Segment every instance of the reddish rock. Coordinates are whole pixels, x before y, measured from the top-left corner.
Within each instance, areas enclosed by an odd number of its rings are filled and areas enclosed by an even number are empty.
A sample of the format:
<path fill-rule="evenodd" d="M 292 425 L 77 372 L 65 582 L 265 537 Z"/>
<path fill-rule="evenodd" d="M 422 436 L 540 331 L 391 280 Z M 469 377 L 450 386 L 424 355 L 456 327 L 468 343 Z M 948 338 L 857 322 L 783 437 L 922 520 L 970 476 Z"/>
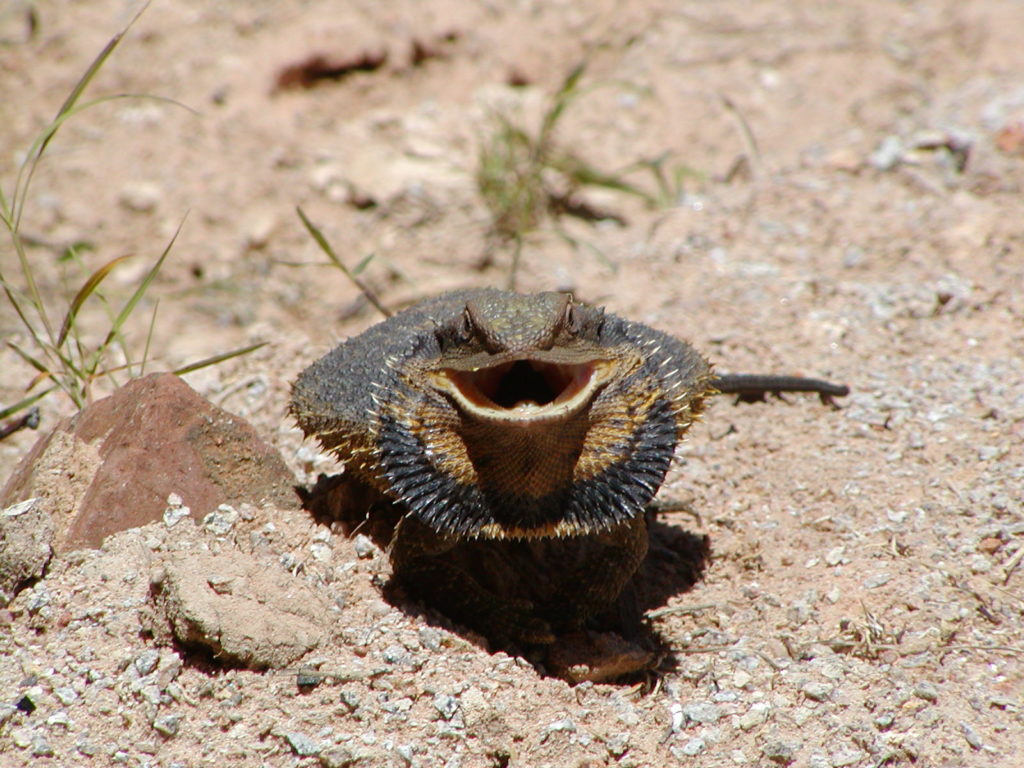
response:
<path fill-rule="evenodd" d="M 59 552 L 82 547 L 98 547 L 107 535 L 161 519 L 169 494 L 178 493 L 197 519 L 223 504 L 272 502 L 284 506 L 297 504 L 292 487 L 294 479 L 277 451 L 262 441 L 250 424 L 206 401 L 174 374 L 163 373 L 134 380 L 110 396 L 91 405 L 75 416 L 62 420 L 52 432 L 42 437 L 20 464 L 0 494 L 0 507 L 38 496 L 54 521 L 55 532 L 54 549 Z"/>

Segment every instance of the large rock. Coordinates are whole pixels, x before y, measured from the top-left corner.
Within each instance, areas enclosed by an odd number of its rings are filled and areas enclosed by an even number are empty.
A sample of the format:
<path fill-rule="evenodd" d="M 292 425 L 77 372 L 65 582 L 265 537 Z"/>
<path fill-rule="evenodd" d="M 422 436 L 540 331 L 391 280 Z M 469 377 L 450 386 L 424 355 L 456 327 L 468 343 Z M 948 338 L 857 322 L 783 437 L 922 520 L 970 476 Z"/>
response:
<path fill-rule="evenodd" d="M 278 567 L 271 567 L 236 549 L 226 547 L 215 554 L 208 552 L 175 552 L 168 555 L 155 567 L 151 579 L 151 607 L 143 612 L 142 622 L 158 641 L 168 645 L 172 639 L 187 647 L 203 647 L 216 658 L 257 669 L 284 667 L 318 645 L 326 638 L 331 616 L 330 604 L 298 578 Z"/>
<path fill-rule="evenodd" d="M 90 405 L 74 417 L 63 419 L 54 430 L 40 439 L 18 467 L 0 494 L 0 508 L 35 497 L 54 523 L 53 548 L 57 553 L 83 547 L 98 547 L 107 535 L 161 519 L 169 494 L 176 493 L 199 519 L 222 503 L 269 502 L 284 506 L 297 504 L 292 487 L 294 479 L 277 451 L 262 441 L 250 424 L 203 399 L 177 376 L 165 373 L 134 380 L 109 397 Z"/>
<path fill-rule="evenodd" d="M 53 526 L 50 517 L 41 509 L 40 500 L 31 500 L 0 510 L 0 608 L 6 607 L 14 595 L 29 582 L 43 576 L 52 556 Z"/>

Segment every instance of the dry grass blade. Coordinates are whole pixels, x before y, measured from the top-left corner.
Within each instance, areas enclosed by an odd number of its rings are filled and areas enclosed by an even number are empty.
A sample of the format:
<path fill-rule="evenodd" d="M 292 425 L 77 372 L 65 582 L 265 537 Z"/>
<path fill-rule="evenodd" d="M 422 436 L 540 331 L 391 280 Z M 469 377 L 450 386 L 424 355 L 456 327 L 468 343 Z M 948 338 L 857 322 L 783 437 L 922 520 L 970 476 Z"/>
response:
<path fill-rule="evenodd" d="M 649 611 L 645 614 L 648 619 L 652 620 L 668 616 L 681 615 L 695 615 L 708 610 L 716 609 L 720 607 L 717 603 L 707 603 L 688 606 L 671 606 L 655 610 Z"/>
<path fill-rule="evenodd" d="M 159 307 L 159 299 L 154 301 L 153 310 L 151 314 L 150 321 L 147 331 L 146 339 L 141 360 L 139 373 L 140 377 L 145 373 L 146 364 L 149 358 L 149 352 L 155 328 L 156 318 Z"/>
<path fill-rule="evenodd" d="M 723 93 L 718 94 L 720 102 L 725 110 L 734 120 L 739 134 L 746 151 L 751 167 L 757 175 L 763 175 L 763 162 L 760 150 L 755 136 L 748 122 L 733 100 Z"/>
<path fill-rule="evenodd" d="M 231 359 L 245 355 L 266 346 L 267 342 L 260 342 L 248 346 L 224 353 L 221 353 L 181 367 L 174 370 L 173 373 L 180 376 Z"/>
<path fill-rule="evenodd" d="M 103 351 L 119 333 L 124 324 L 146 292 L 160 270 L 171 250 L 184 222 L 182 222 L 157 260 L 143 278 L 121 309 L 114 321 L 110 331 L 99 351 Z"/>
<path fill-rule="evenodd" d="M 109 261 L 93 272 L 74 297 L 65 316 L 56 344 L 58 347 L 63 344 L 82 306 L 89 296 L 93 294 L 100 284 L 116 266 L 131 257 L 130 253 Z"/>
<path fill-rule="evenodd" d="M 58 388 L 58 384 L 52 384 L 51 386 L 0 410 L 0 419 L 5 419 L 11 415 L 31 406 L 54 390 Z"/>
<path fill-rule="evenodd" d="M 86 89 L 107 61 L 131 27 L 145 11 L 149 4 L 147 0 L 125 27 L 111 38 L 76 83 L 58 110 L 54 119 L 37 141 L 29 154 L 29 160 L 20 169 L 16 180 L 14 197 L 11 202 L 14 209 L 13 221 L 16 229 L 20 221 L 30 182 L 39 161 L 50 143 L 65 120 L 73 114 L 77 103 Z M 22 173 L 27 166 L 29 172 L 22 182 Z"/>
<path fill-rule="evenodd" d="M 574 155 L 566 153 L 553 159 L 552 165 L 579 186 L 586 186 L 599 187 L 635 196 L 650 204 L 656 203 L 655 197 L 638 186 L 625 180 L 621 174 L 610 173 L 604 172 Z"/>
<path fill-rule="evenodd" d="M 385 317 L 389 317 L 393 314 L 384 307 L 377 297 L 356 275 L 368 264 L 368 258 L 362 261 L 355 271 L 349 270 L 332 248 L 319 228 L 313 224 L 300 207 L 296 207 L 296 211 L 300 219 L 309 233 L 334 265 L 359 289 L 370 303 Z"/>
<path fill-rule="evenodd" d="M 47 377 L 52 376 L 50 369 L 42 362 L 21 348 L 12 341 L 8 341 L 6 345 L 27 363 L 37 371 Z"/>
<path fill-rule="evenodd" d="M 358 275 L 362 273 L 370 263 L 375 258 L 376 254 L 371 252 L 371 253 L 365 256 L 352 270 L 352 275 Z"/>
<path fill-rule="evenodd" d="M 21 273 L 22 285 L 19 289 L 1 272 L 0 279 L 4 294 L 31 339 L 31 350 L 9 343 L 10 348 L 37 373 L 29 390 L 43 379 L 50 379 L 54 385 L 4 410 L 23 408 L 58 387 L 80 408 L 88 401 L 92 382 L 98 377 L 120 369 L 108 367 L 106 361 L 111 345 L 116 343 L 122 351 L 130 376 L 135 373 L 131 352 L 124 335 L 124 328 L 163 265 L 178 234 L 171 241 L 115 315 L 108 306 L 99 286 L 128 256 L 114 258 L 89 274 L 68 304 L 59 327 L 55 328 L 52 315 L 40 290 L 38 276 L 39 265 L 32 262 L 25 249 L 29 240 L 21 234 L 20 225 L 34 175 L 43 157 L 65 122 L 83 110 L 110 100 L 136 97 L 129 94 L 115 94 L 83 102 L 82 97 L 135 22 L 148 6 L 147 1 L 123 29 L 111 37 L 77 80 L 48 125 L 44 127 L 28 151 L 17 173 L 12 194 L 9 198 L 0 189 L 0 218 L 8 230 Z M 108 332 L 98 346 L 84 343 L 78 325 L 91 296 L 99 299 L 110 313 Z M 143 362 L 147 356 L 153 328 L 151 321 Z M 176 104 L 173 100 L 142 96 Z"/>
<path fill-rule="evenodd" d="M 542 145 L 551 134 L 568 107 L 581 93 L 578 87 L 587 66 L 586 62 L 581 62 L 571 70 L 554 96 L 552 107 L 544 115 L 539 136 Z"/>

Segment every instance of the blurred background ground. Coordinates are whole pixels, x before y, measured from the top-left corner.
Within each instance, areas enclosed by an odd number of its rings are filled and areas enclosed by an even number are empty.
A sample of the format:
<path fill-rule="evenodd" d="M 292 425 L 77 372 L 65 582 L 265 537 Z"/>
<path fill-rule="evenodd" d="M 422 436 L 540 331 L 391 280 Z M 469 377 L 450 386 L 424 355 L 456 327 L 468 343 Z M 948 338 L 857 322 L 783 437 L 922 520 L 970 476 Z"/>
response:
<path fill-rule="evenodd" d="M 513 254 L 491 235 L 493 219 L 474 181 L 479 155 L 500 115 L 534 127 L 572 67 L 587 62 L 581 93 L 559 121 L 556 142 L 658 196 L 658 205 L 606 189 L 580 193 L 606 219 L 547 222 L 526 237 L 516 282 L 521 290 L 561 289 L 687 339 L 725 370 L 816 375 L 848 383 L 855 392 L 836 413 L 810 399 L 735 407 L 721 399 L 692 433 L 661 495 L 685 501 L 698 516 L 675 512 L 666 521 L 710 536 L 714 559 L 703 580 L 653 623 L 678 651 L 674 665 L 644 689 L 560 683 L 382 602 L 375 584 L 386 576 L 385 559 L 315 526 L 299 510 L 263 509 L 235 534 L 263 533 L 282 568 L 305 562 L 304 577 L 344 604 L 332 643 L 317 652 L 324 668 L 357 670 L 301 696 L 292 677 L 210 669 L 166 649 L 154 657 L 137 619 L 153 554 L 176 546 L 174 529 L 122 534 L 101 553 L 63 559 L 0 615 L 0 763 L 184 765 L 645 765 L 1020 766 L 1024 736 L 1024 505 L 1024 53 L 1020 2 L 533 2 L 154 2 L 137 21 L 86 95 L 147 94 L 173 100 L 116 99 L 79 114 L 62 127 L 35 174 L 21 225 L 44 297 L 63 307 L 89 271 L 123 254 L 136 254 L 104 283 L 114 303 L 129 293 L 181 224 L 181 233 L 128 334 L 141 350 L 154 300 L 160 300 L 149 351 L 153 371 L 264 340 L 260 351 L 186 377 L 206 397 L 251 421 L 305 482 L 329 467 L 284 415 L 289 381 L 314 358 L 379 318 L 321 252 L 294 213 L 300 205 L 350 266 L 374 253 L 362 276 L 392 309 L 447 288 L 506 284 Z M 0 9 L 0 184 L 9 196 L 22 157 L 98 52 L 139 8 L 119 0 L 57 5 L 14 1 Z M 35 373 L 7 346 L 0 350 L 0 403 L 18 401 Z M 37 437 L 26 430 L 0 444 L 0 477 L 6 477 Z M 0 336 L 24 347 L 31 341 L 6 302 L 0 308 Z M 73 408 L 56 394 L 41 401 L 44 428 Z M 19 286 L 15 256 L 5 239 L 0 255 L 4 278 Z M 671 183 L 661 187 L 639 164 L 659 159 Z M 101 313 L 80 318 L 84 335 L 105 333 Z M 40 704 L 31 715 L 11 707 L 28 689 Z M 82 263 L 60 258 L 76 242 Z"/>

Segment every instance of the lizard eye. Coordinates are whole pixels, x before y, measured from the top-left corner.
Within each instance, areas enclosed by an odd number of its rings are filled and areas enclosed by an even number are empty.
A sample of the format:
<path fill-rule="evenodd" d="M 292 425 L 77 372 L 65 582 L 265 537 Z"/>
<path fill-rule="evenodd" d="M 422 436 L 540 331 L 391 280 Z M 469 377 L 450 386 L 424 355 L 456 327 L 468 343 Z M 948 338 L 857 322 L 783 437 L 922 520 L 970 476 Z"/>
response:
<path fill-rule="evenodd" d="M 435 334 L 441 347 L 442 351 L 465 344 L 471 340 L 473 333 L 473 325 L 471 316 L 467 308 L 457 317 L 435 328 Z"/>
<path fill-rule="evenodd" d="M 458 330 L 460 338 L 460 341 L 466 342 L 471 339 L 473 332 L 473 321 L 470 309 L 467 307 L 461 315 Z"/>
<path fill-rule="evenodd" d="M 587 322 L 587 313 L 583 312 L 584 307 L 571 301 L 566 305 L 563 321 L 563 326 L 572 336 L 577 336 L 584 332 Z"/>

